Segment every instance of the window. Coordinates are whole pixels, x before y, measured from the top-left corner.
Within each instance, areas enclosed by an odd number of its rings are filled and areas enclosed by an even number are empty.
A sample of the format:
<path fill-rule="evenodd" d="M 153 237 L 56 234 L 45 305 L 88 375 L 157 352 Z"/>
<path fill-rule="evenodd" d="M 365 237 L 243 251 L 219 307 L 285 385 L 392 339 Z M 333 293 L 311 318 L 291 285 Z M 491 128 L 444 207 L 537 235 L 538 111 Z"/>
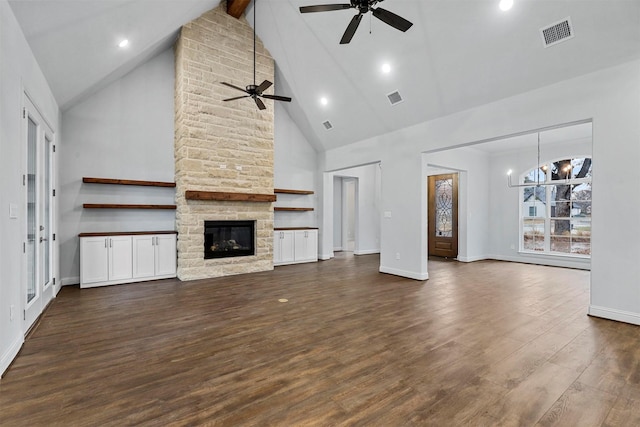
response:
<path fill-rule="evenodd" d="M 522 176 L 524 184 L 531 183 L 531 186 L 522 187 L 521 196 L 521 251 L 543 253 L 557 255 L 569 254 L 581 256 L 590 256 L 591 250 L 591 191 L 592 161 L 590 157 L 563 159 L 549 162 L 529 171 Z"/>

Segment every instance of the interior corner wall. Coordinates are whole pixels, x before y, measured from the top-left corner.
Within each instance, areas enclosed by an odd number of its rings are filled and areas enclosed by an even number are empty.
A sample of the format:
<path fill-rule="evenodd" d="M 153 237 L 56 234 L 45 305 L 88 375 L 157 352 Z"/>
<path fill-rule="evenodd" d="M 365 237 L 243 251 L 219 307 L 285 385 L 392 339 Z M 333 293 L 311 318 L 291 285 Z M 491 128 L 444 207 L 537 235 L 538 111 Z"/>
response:
<path fill-rule="evenodd" d="M 335 170 L 369 162 L 382 161 L 384 168 L 382 184 L 382 211 L 393 210 L 392 218 L 382 220 L 381 270 L 407 277 L 419 278 L 428 277 L 424 251 L 424 240 L 416 236 L 416 230 L 421 230 L 426 222 L 424 173 L 421 161 L 421 152 L 457 147 L 476 142 L 588 119 L 593 120 L 593 160 L 598 167 L 593 176 L 591 287 L 591 304 L 589 312 L 593 315 L 640 324 L 640 242 L 634 238 L 629 239 L 622 250 L 619 243 L 622 236 L 636 236 L 640 234 L 640 224 L 636 217 L 640 207 L 640 176 L 636 171 L 640 156 L 640 62 L 638 60 L 594 72 L 488 104 L 331 150 L 326 152 L 322 161 L 326 170 Z M 409 256 L 396 259 L 394 253 L 409 250 Z M 323 189 L 329 188 L 334 183 L 323 181 Z M 502 207 L 492 208 L 490 214 Z"/>
<path fill-rule="evenodd" d="M 173 150 L 174 128 L 174 59 L 172 50 L 168 49 L 63 113 L 62 122 L 65 137 L 60 160 L 60 233 L 61 251 L 60 264 L 62 281 L 65 285 L 79 283 L 79 233 L 86 232 L 175 230 L 175 212 L 171 210 L 118 210 L 82 209 L 84 203 L 175 204 L 174 188 L 84 184 L 81 178 L 90 177 L 174 182 L 174 163 Z"/>
<path fill-rule="evenodd" d="M 490 192 L 489 183 L 489 174 L 490 166 L 488 153 L 469 147 L 463 147 L 457 149 L 423 154 L 424 161 L 429 165 L 431 170 L 435 167 L 442 167 L 451 169 L 442 173 L 459 172 L 458 213 L 458 261 L 469 262 L 488 258 L 490 253 L 489 246 L 490 235 L 489 222 L 489 213 L 490 207 L 489 196 Z"/>
<path fill-rule="evenodd" d="M 291 118 L 282 104 L 278 102 L 272 102 L 275 116 L 274 121 L 274 188 L 315 191 L 313 195 L 294 195 L 278 194 L 278 206 L 307 207 L 313 207 L 314 211 L 304 212 L 292 212 L 284 211 L 274 212 L 274 227 L 318 227 L 318 174 L 317 170 L 318 154 Z"/>
<path fill-rule="evenodd" d="M 39 108 L 41 114 L 51 125 L 56 143 L 60 144 L 60 115 L 58 105 L 10 7 L 6 0 L 0 0 L 0 199 L 0 245 L 0 375 L 2 375 L 18 352 L 24 340 L 24 335 L 21 312 L 23 308 L 23 268 L 24 256 L 21 249 L 26 227 L 26 205 L 22 183 L 22 176 L 25 172 L 25 161 L 22 112 L 24 91 L 26 91 L 35 105 Z M 9 218 L 10 205 L 17 206 L 17 218 Z M 57 264 L 54 263 L 54 277 L 58 277 Z M 15 309 L 13 320 L 10 315 L 11 305 Z"/>

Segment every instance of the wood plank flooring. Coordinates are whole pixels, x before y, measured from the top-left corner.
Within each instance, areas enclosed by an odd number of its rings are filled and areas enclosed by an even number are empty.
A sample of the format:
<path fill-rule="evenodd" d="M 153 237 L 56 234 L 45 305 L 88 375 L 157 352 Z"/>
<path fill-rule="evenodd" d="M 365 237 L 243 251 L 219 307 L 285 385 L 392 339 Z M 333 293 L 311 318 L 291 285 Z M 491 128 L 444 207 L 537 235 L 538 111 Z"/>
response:
<path fill-rule="evenodd" d="M 125 425 L 318 426 L 364 425 L 369 426 L 427 425 L 442 426 L 640 426 L 640 327 L 587 317 L 589 272 L 492 261 L 464 263 L 430 259 L 430 281 L 420 282 L 378 273 L 379 256 L 341 256 L 329 261 L 280 267 L 271 272 L 189 282 L 170 280 L 88 289 L 63 287 L 0 383 L 0 426 L 121 426 Z"/>

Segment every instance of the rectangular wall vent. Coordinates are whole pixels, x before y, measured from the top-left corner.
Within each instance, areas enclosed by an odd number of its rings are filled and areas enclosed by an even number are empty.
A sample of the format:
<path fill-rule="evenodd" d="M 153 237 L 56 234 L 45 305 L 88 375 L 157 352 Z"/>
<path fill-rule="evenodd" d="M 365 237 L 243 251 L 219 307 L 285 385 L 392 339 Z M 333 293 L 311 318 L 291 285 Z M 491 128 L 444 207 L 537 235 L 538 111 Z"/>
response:
<path fill-rule="evenodd" d="M 325 129 L 326 130 L 330 130 L 334 127 L 333 126 L 330 122 L 330 121 L 326 120 L 328 121 L 326 121 L 322 123 Z"/>
<path fill-rule="evenodd" d="M 574 34 L 570 17 L 567 18 L 540 29 L 544 47 L 546 48 L 573 38 Z"/>
<path fill-rule="evenodd" d="M 395 105 L 401 102 L 403 102 L 403 99 L 399 93 L 399 91 L 395 91 L 393 92 L 387 95 L 387 96 L 391 104 L 391 105 Z"/>

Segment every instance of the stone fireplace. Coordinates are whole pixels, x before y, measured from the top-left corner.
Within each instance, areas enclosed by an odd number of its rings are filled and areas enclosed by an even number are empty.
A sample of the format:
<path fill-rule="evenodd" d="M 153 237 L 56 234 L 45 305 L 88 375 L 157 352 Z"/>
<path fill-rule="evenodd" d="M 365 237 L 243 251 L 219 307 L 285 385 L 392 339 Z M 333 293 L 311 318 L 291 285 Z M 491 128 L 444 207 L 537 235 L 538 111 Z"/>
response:
<path fill-rule="evenodd" d="M 197 192 L 223 194 L 273 195 L 273 103 L 267 103 L 267 109 L 260 111 L 250 98 L 227 102 L 222 99 L 238 96 L 237 92 L 220 83 L 224 81 L 241 87 L 253 82 L 253 31 L 244 18 L 237 20 L 226 13 L 226 2 L 221 2 L 219 7 L 206 13 L 183 27 L 175 48 L 176 70 L 175 95 L 175 158 L 178 247 L 178 276 L 182 281 L 269 270 L 273 269 L 273 208 L 270 200 L 256 201 L 249 197 L 243 202 L 231 197 L 223 200 L 187 198 L 185 194 Z M 205 221 L 248 221 L 254 224 L 254 255 L 204 258 Z M 257 81 L 274 80 L 274 65 L 273 60 L 258 39 L 256 46 L 257 55 Z M 229 241 L 223 244 L 234 246 Z"/>

